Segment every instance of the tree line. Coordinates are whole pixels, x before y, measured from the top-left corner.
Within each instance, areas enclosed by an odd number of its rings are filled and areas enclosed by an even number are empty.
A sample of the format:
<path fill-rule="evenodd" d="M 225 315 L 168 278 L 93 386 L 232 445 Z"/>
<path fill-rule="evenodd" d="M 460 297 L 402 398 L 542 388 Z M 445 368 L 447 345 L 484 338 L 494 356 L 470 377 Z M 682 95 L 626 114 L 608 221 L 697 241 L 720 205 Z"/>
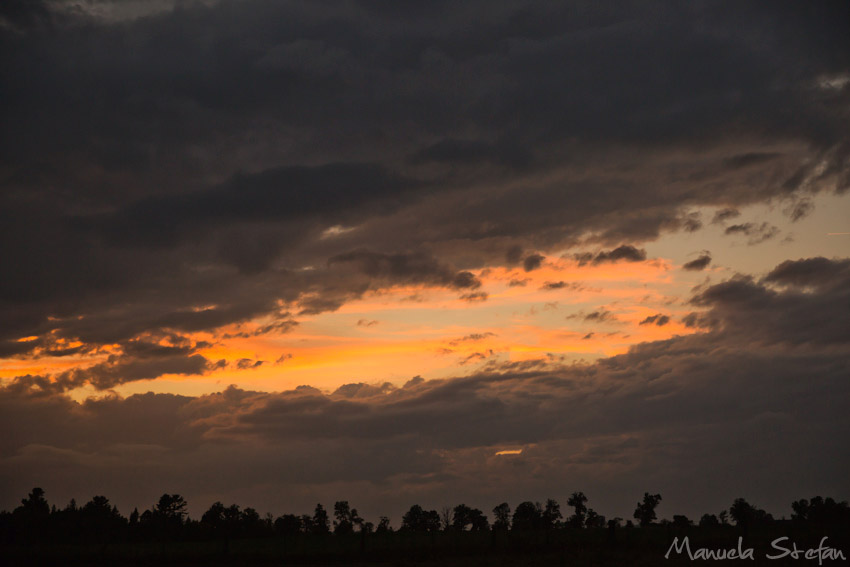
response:
<path fill-rule="evenodd" d="M 581 492 L 575 492 L 566 501 L 572 512 L 565 516 L 557 500 L 549 499 L 544 503 L 524 501 L 512 509 L 506 501 L 492 509 L 492 520 L 481 510 L 463 504 L 438 510 L 426 510 L 416 503 L 402 516 L 400 525 L 396 530 L 387 516 L 381 516 L 376 524 L 366 520 L 346 501 L 337 501 L 332 508 L 332 517 L 322 504 L 317 504 L 312 514 L 260 515 L 254 508 L 216 502 L 198 519 L 188 518 L 186 499 L 178 494 L 163 494 L 151 508 L 140 513 L 136 508 L 127 518 L 104 496 L 96 496 L 80 507 L 73 499 L 62 509 L 49 505 L 42 488 L 34 488 L 12 512 L 0 511 L 0 540 L 7 543 L 151 541 L 255 538 L 259 537 L 330 536 L 432 532 L 531 532 L 574 529 L 606 529 L 613 532 L 619 528 L 670 526 L 677 528 L 717 528 L 731 525 L 744 530 L 770 525 L 776 521 L 770 514 L 741 498 L 736 499 L 730 507 L 717 514 L 704 514 L 696 523 L 682 514 L 658 521 L 656 511 L 662 499 L 660 494 L 646 493 L 636 505 L 632 519 L 625 521 L 618 517 L 608 519 L 587 506 L 588 498 Z M 850 507 L 847 502 L 818 496 L 792 502 L 790 522 L 818 527 L 850 527 Z"/>

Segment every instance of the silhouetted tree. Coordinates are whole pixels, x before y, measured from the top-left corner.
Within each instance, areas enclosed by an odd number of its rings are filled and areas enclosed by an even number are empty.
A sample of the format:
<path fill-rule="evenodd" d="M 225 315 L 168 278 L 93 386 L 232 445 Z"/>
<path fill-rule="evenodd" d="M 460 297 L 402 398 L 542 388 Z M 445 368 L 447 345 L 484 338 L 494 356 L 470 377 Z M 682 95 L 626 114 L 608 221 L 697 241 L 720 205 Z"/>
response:
<path fill-rule="evenodd" d="M 423 510 L 421 506 L 417 505 L 413 505 L 406 514 L 402 517 L 402 529 L 412 531 L 429 531 L 427 532 L 439 531 L 441 523 L 439 515 L 435 510 L 427 511 Z"/>
<path fill-rule="evenodd" d="M 543 529 L 553 529 L 559 526 L 562 516 L 559 503 L 553 499 L 547 499 L 546 504 L 541 516 L 541 521 Z"/>
<path fill-rule="evenodd" d="M 585 519 L 587 511 L 586 503 L 588 498 L 581 492 L 574 492 L 568 500 L 567 504 L 573 507 L 575 511 L 568 521 L 570 527 L 581 528 L 585 525 Z"/>
<path fill-rule="evenodd" d="M 650 495 L 649 493 L 645 493 L 642 502 L 637 504 L 633 517 L 639 521 L 642 527 L 649 526 L 657 518 L 655 510 L 662 499 L 660 494 Z"/>
<path fill-rule="evenodd" d="M 684 515 L 674 515 L 672 521 L 673 527 L 680 528 L 687 528 L 692 526 L 693 522 Z"/>
<path fill-rule="evenodd" d="M 704 528 L 712 528 L 720 526 L 720 522 L 716 515 L 705 513 L 701 518 L 699 522 L 699 527 Z"/>
<path fill-rule="evenodd" d="M 381 516 L 379 519 L 379 523 L 376 529 L 376 533 L 389 533 L 393 531 L 390 525 L 390 519 L 386 516 Z"/>
<path fill-rule="evenodd" d="M 487 531 L 490 529 L 489 522 L 486 516 L 481 510 L 473 508 L 470 514 L 471 523 L 470 530 L 473 531 Z"/>
<path fill-rule="evenodd" d="M 46 533 L 50 512 L 50 507 L 44 496 L 44 490 L 40 488 L 36 487 L 27 495 L 29 496 L 21 501 L 22 504 L 13 511 L 11 520 L 18 529 L 18 537 L 27 540 L 35 540 L 40 538 Z"/>
<path fill-rule="evenodd" d="M 598 528 L 605 527 L 606 523 L 605 516 L 599 514 L 589 507 L 586 514 L 585 523 L 586 528 Z"/>
<path fill-rule="evenodd" d="M 322 505 L 318 503 L 315 508 L 313 518 L 312 516 L 311 529 L 312 533 L 319 535 L 330 534 L 330 523 L 328 515 Z"/>
<path fill-rule="evenodd" d="M 187 503 L 179 494 L 163 494 L 153 509 L 146 511 L 140 518 L 140 527 L 145 534 L 155 533 L 158 537 L 175 538 L 181 533 L 186 512 Z"/>
<path fill-rule="evenodd" d="M 464 531 L 468 528 L 473 531 L 481 531 L 489 529 L 489 523 L 486 517 L 481 510 L 468 507 L 464 504 L 460 504 L 453 509 L 452 529 L 459 531 Z"/>
<path fill-rule="evenodd" d="M 45 492 L 42 488 L 36 487 L 28 494 L 27 498 L 21 500 L 22 504 L 15 512 L 19 511 L 31 517 L 47 517 L 51 511 L 48 503 L 44 497 Z"/>
<path fill-rule="evenodd" d="M 305 533 L 313 533 L 313 517 L 305 514 L 300 516 L 301 523 L 302 527 L 302 531 Z"/>
<path fill-rule="evenodd" d="M 493 529 L 501 531 L 510 530 L 510 521 L 511 513 L 510 506 L 505 501 L 493 509 L 494 518 Z"/>
<path fill-rule="evenodd" d="M 809 503 L 807 499 L 803 499 L 796 501 L 792 502 L 792 520 L 798 522 L 805 522 L 808 518 Z"/>
<path fill-rule="evenodd" d="M 334 533 L 341 535 L 352 533 L 355 526 L 362 526 L 363 520 L 359 516 L 356 509 L 351 509 L 349 505 L 348 501 L 337 501 L 334 506 Z"/>
<path fill-rule="evenodd" d="M 254 508 L 246 507 L 239 516 L 239 521 L 241 525 L 241 529 L 242 533 L 252 536 L 258 536 L 263 534 L 264 530 L 264 524 L 258 512 Z"/>
<path fill-rule="evenodd" d="M 519 504 L 515 510 L 512 519 L 512 530 L 519 531 L 525 531 L 536 530 L 540 528 L 542 520 L 542 510 L 539 503 L 535 503 L 526 501 Z"/>
<path fill-rule="evenodd" d="M 803 499 L 792 503 L 792 508 L 794 512 L 791 519 L 799 523 L 809 523 L 815 526 L 819 529 L 829 526 L 839 526 L 850 525 L 850 507 L 846 501 L 838 502 L 828 496 L 825 500 L 822 496 L 815 496 L 810 501 Z"/>
<path fill-rule="evenodd" d="M 106 496 L 96 496 L 79 511 L 79 517 L 86 539 L 97 541 L 107 541 L 117 538 L 127 521 L 122 517 L 116 507 L 112 506 Z"/>
<path fill-rule="evenodd" d="M 447 531 L 452 525 L 453 512 L 451 506 L 443 506 L 440 511 L 440 517 L 442 525 L 442 529 Z"/>
<path fill-rule="evenodd" d="M 299 516 L 291 514 L 284 514 L 276 519 L 274 522 L 274 531 L 280 535 L 289 536 L 297 534 L 302 531 L 302 522 Z"/>
<path fill-rule="evenodd" d="M 187 504 L 183 497 L 177 494 L 163 494 L 156 505 L 155 509 L 155 513 L 165 519 L 178 523 L 182 523 L 186 515 L 186 510 Z"/>
<path fill-rule="evenodd" d="M 737 526 L 746 531 L 752 526 L 771 522 L 773 519 L 770 514 L 750 504 L 744 498 L 737 498 L 729 509 L 729 513 Z"/>
<path fill-rule="evenodd" d="M 225 507 L 220 501 L 216 501 L 201 517 L 201 523 L 211 529 L 219 529 L 223 526 L 224 520 L 224 513 Z"/>
<path fill-rule="evenodd" d="M 463 503 L 454 507 L 453 511 L 451 527 L 455 530 L 460 531 L 464 531 L 467 525 L 471 524 L 470 515 L 471 509 Z"/>

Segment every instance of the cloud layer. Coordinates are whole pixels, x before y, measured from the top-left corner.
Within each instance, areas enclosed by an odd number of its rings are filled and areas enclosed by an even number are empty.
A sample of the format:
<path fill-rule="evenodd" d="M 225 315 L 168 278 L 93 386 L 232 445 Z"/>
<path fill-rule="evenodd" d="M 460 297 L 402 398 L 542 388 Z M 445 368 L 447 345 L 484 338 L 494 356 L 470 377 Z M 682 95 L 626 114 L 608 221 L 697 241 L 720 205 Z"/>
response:
<path fill-rule="evenodd" d="M 819 198 L 845 196 L 850 185 L 850 40 L 847 2 L 776 2 L 763 6 L 726 2 L 544 5 L 521 1 L 419 4 L 353 2 L 337 5 L 260 0 L 150 3 L 17 0 L 0 3 L 0 371 L 0 507 L 10 505 L 39 483 L 64 499 L 104 492 L 123 506 L 144 506 L 164 490 L 184 492 L 194 504 L 230 499 L 277 512 L 362 495 L 361 512 L 394 513 L 416 501 L 432 506 L 463 501 L 476 507 L 585 490 L 598 510 L 626 516 L 618 506 L 647 490 L 663 490 L 666 502 L 693 514 L 746 493 L 761 506 L 780 511 L 786 499 L 821 492 L 847 498 L 846 421 L 849 261 L 837 258 L 788 259 L 768 273 L 727 276 L 714 246 L 693 242 L 711 230 L 752 258 L 810 220 Z M 145 394 L 123 397 L 110 390 L 169 376 L 174 382 L 230 371 L 259 372 L 294 362 L 287 336 L 311 319 L 398 291 L 433 315 L 452 305 L 472 320 L 481 305 L 508 304 L 512 293 L 547 293 L 541 311 L 561 328 L 568 319 L 588 328 L 550 333 L 561 345 L 632 333 L 657 338 L 595 362 L 570 365 L 533 343 L 534 359 L 506 360 L 491 343 L 505 334 L 474 321 L 453 326 L 449 340 L 433 339 L 434 357 L 456 348 L 458 377 L 426 381 L 408 368 L 326 392 L 309 385 L 273 394 L 241 384 L 211 395 Z M 636 274 L 614 298 L 588 299 L 572 316 L 558 312 L 558 300 L 597 293 L 582 282 L 580 269 L 600 271 L 600 279 Z M 350 334 L 394 330 L 389 316 L 355 313 L 334 348 L 355 343 Z M 647 250 L 664 237 L 701 253 L 676 270 Z M 635 271 L 643 267 L 696 286 L 690 296 L 667 297 Z M 750 217 L 753 205 L 771 206 L 781 220 Z M 524 333 L 527 317 L 517 310 L 501 319 Z M 517 271 L 499 288 L 484 284 L 509 269 Z M 553 267 L 558 259 L 578 265 L 569 276 Z M 242 349 L 228 358 L 220 352 L 227 340 Z M 441 297 L 426 305 L 425 291 Z"/>
<path fill-rule="evenodd" d="M 370 276 L 386 257 L 383 286 L 399 280 L 391 262 L 433 256 L 431 272 L 420 266 L 403 278 L 464 288 L 446 274 L 503 263 L 512 250 L 551 250 L 583 243 L 609 244 L 611 252 L 587 252 L 587 262 L 642 258 L 636 245 L 666 232 L 700 230 L 698 206 L 726 207 L 725 220 L 741 205 L 797 195 L 788 217 L 796 220 L 810 209 L 809 193 L 848 188 L 847 87 L 849 40 L 839 24 L 849 14 L 842 3 L 772 6 L 766 15 L 754 8 L 722 3 L 608 8 L 591 3 L 557 7 L 511 2 L 423 10 L 354 3 L 339 9 L 253 0 L 169 5 L 143 14 L 120 3 L 12 2 L 2 8 L 4 106 L 2 110 L 0 236 L 5 254 L 0 289 L 0 325 L 4 340 L 44 334 L 100 345 L 167 330 L 206 330 L 274 312 L 276 304 L 310 296 L 307 312 L 333 310 L 368 286 L 354 274 L 339 275 L 339 258 L 357 258 Z M 741 222 L 725 229 L 755 245 L 777 234 L 774 226 Z M 527 271 L 538 267 L 534 251 L 521 259 Z M 220 307 L 199 314 L 193 307 L 212 304 Z"/>
<path fill-rule="evenodd" d="M 561 498 L 572 490 L 585 490 L 604 512 L 625 514 L 624 505 L 643 489 L 662 490 L 673 509 L 694 515 L 743 492 L 766 507 L 783 512 L 790 494 L 823 492 L 842 496 L 849 463 L 841 449 L 850 425 L 843 403 L 850 393 L 848 349 L 850 338 L 835 311 L 850 315 L 850 263 L 815 258 L 783 263 L 761 281 L 738 277 L 698 291 L 692 303 L 707 307 L 698 320 L 704 332 L 640 345 L 626 353 L 590 364 L 563 366 L 544 359 L 510 363 L 493 362 L 465 378 L 426 381 L 416 377 L 404 386 L 350 384 L 328 393 L 306 386 L 282 393 L 251 392 L 233 386 L 220 393 L 197 397 L 148 394 L 78 402 L 22 379 L 0 391 L 3 429 L 12 432 L 0 445 L 3 500 L 8 506 L 30 484 L 46 484 L 64 496 L 114 487 L 119 502 L 142 504 L 164 489 L 184 491 L 200 507 L 215 494 L 254 502 L 274 486 L 273 495 L 260 501 L 265 507 L 309 507 L 311 499 L 360 496 L 359 506 L 374 513 L 400 513 L 400 507 L 420 500 L 432 506 L 463 499 L 489 506 L 508 498 L 517 500 L 545 494 Z M 792 311 L 795 326 L 767 316 Z M 503 449 L 523 449 L 520 455 L 496 456 Z M 478 341 L 483 336 L 464 336 L 456 341 Z"/>

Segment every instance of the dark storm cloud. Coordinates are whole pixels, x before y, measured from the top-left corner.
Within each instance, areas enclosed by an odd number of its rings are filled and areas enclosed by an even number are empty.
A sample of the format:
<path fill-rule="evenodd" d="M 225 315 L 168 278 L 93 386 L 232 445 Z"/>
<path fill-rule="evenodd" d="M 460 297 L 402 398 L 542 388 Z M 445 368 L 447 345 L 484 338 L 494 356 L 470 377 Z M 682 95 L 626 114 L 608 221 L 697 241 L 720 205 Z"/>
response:
<path fill-rule="evenodd" d="M 847 260 L 829 260 L 822 257 L 781 263 L 761 283 L 747 276 L 740 276 L 701 291 L 690 302 L 695 305 L 712 308 L 710 313 L 702 318 L 713 328 L 723 330 L 726 337 L 738 336 L 749 343 L 758 342 L 769 344 L 784 343 L 798 345 L 839 345 L 850 341 L 850 331 L 839 314 L 848 304 L 850 277 Z M 812 287 L 818 290 L 817 294 L 805 293 L 800 287 Z M 778 291 L 766 284 L 783 284 L 789 287 Z"/>
<path fill-rule="evenodd" d="M 111 357 L 109 361 L 91 366 L 86 368 L 76 369 L 59 374 L 56 378 L 56 384 L 63 389 L 72 389 L 83 385 L 89 384 L 98 390 L 106 390 L 124 383 L 142 380 L 150 380 L 166 374 L 189 375 L 200 375 L 214 368 L 222 366 L 213 363 L 200 354 L 195 354 L 184 356 L 179 354 L 171 355 L 160 355 L 148 358 Z"/>
<path fill-rule="evenodd" d="M 850 72 L 850 38 L 841 24 L 849 17 L 846 3 L 783 3 L 764 7 L 725 3 L 610 6 L 591 3 L 482 2 L 459 9 L 448 4 L 421 7 L 353 3 L 342 6 L 264 1 L 183 3 L 142 10 L 134 3 L 13 2 L 0 7 L 0 125 L 0 353 L 22 357 L 53 346 L 48 336 L 85 342 L 80 352 L 140 338 L 144 333 L 210 331 L 261 316 L 279 317 L 281 303 L 303 315 L 333 310 L 377 287 L 408 283 L 449 287 L 471 301 L 486 299 L 471 271 L 507 262 L 534 269 L 537 255 L 596 246 L 616 247 L 581 261 L 639 261 L 646 257 L 639 245 L 669 232 L 700 229 L 699 206 L 729 210 L 778 198 L 791 203 L 790 219 L 803 218 L 815 193 L 850 188 L 847 103 L 850 91 L 840 80 Z M 769 237 L 771 227 L 738 230 L 753 242 Z"/>
<path fill-rule="evenodd" d="M 449 138 L 422 149 L 415 154 L 414 161 L 419 162 L 435 161 L 465 165 L 481 162 L 487 162 L 514 167 L 521 167 L 530 165 L 531 158 L 529 152 L 522 148 L 504 143 L 494 144 L 482 141 L 453 139 Z"/>
<path fill-rule="evenodd" d="M 402 389 L 389 384 L 350 383 L 329 394 L 307 386 L 280 393 L 251 392 L 232 387 L 221 393 L 193 398 L 152 394 L 76 402 L 40 386 L 0 388 L 0 426 L 20 433 L 0 440 L 0 472 L 2 505 L 13 506 L 37 471 L 50 492 L 73 495 L 96 489 L 86 472 L 93 466 L 121 477 L 110 497 L 138 507 L 137 497 L 154 498 L 164 485 L 175 486 L 191 501 L 204 497 L 198 508 L 240 492 L 261 495 L 271 481 L 284 492 L 263 501 L 265 506 L 291 506 L 298 493 L 329 499 L 342 485 L 349 495 L 356 487 L 366 509 L 400 491 L 407 499 L 516 498 L 510 487 L 537 470 L 533 489 L 548 493 L 562 488 L 565 473 L 577 487 L 598 493 L 600 509 L 620 513 L 618 498 L 601 496 L 612 491 L 642 491 L 647 481 L 685 506 L 710 507 L 739 496 L 742 489 L 776 513 L 789 505 L 789 493 L 813 488 L 842 496 L 849 463 L 841 444 L 850 430 L 844 401 L 849 394 L 846 324 L 850 278 L 847 261 L 815 258 L 779 265 L 763 283 L 741 277 L 709 286 L 693 299 L 713 326 L 705 332 L 637 345 L 624 354 L 586 364 L 562 366 L 546 360 L 489 363 L 467 377 L 427 381 L 413 378 Z M 524 446 L 518 470 L 505 469 L 491 458 L 505 446 Z M 698 495 L 692 492 L 694 475 L 703 475 L 710 473 Z M 816 284 L 823 294 L 803 293 L 799 288 Z M 432 489 L 418 492 L 412 486 L 430 482 Z M 471 355 L 477 361 L 489 355 L 483 352 Z"/>
<path fill-rule="evenodd" d="M 683 269 L 690 271 L 697 271 L 704 270 L 711 263 L 712 257 L 707 251 L 702 253 L 699 257 L 684 264 Z"/>
<path fill-rule="evenodd" d="M 344 164 L 340 163 L 312 167 L 290 166 L 272 169 L 253 174 L 238 174 L 222 186 L 203 191 L 172 196 L 157 196 L 136 202 L 115 214 L 75 219 L 81 226 L 93 226 L 103 231 L 110 242 L 125 245 L 172 245 L 185 233 L 207 232 L 214 226 L 241 221 L 258 222 L 267 221 L 284 222 L 320 216 L 329 224 L 353 218 L 359 207 L 368 206 L 375 213 L 388 210 L 403 198 L 412 183 L 393 176 L 377 164 Z"/>
<path fill-rule="evenodd" d="M 749 153 L 741 154 L 726 158 L 723 162 L 724 166 L 734 169 L 756 165 L 778 158 L 781 154 L 773 152 L 751 152 Z"/>
<path fill-rule="evenodd" d="M 765 278 L 765 282 L 801 287 L 810 287 L 818 289 L 829 289 L 844 285 L 850 278 L 850 259 L 829 259 L 821 257 L 784 261 L 773 269 Z"/>
<path fill-rule="evenodd" d="M 428 283 L 456 289 L 477 289 L 482 283 L 471 272 L 454 270 L 448 266 L 441 263 L 436 259 L 424 253 L 384 254 L 362 250 L 350 252 L 333 257 L 328 260 L 328 265 L 351 263 L 357 265 L 362 272 L 371 278 L 382 278 L 393 282 Z"/>

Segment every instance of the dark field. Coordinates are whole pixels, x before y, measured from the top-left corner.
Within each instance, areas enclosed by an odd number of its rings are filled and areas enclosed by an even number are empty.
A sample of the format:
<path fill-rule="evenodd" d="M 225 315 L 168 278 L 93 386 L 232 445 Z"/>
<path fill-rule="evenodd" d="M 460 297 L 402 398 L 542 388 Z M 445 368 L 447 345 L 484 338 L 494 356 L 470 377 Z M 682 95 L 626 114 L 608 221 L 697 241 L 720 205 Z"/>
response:
<path fill-rule="evenodd" d="M 675 538 L 687 537 L 693 554 L 698 548 L 723 549 L 736 548 L 741 536 L 743 549 L 752 548 L 753 559 L 722 560 L 720 564 L 771 565 L 819 565 L 817 556 L 806 560 L 802 552 L 798 558 L 767 559 L 766 554 L 777 555 L 782 551 L 771 547 L 771 542 L 783 536 L 789 538 L 780 544 L 790 549 L 793 541 L 800 550 L 817 548 L 824 535 L 828 538 L 824 546 L 842 551 L 846 559 L 850 550 L 850 537 L 845 529 L 820 531 L 777 521 L 770 529 L 746 534 L 732 527 L 676 529 L 665 526 L 642 528 L 556 530 L 546 533 L 461 532 L 362 534 L 317 536 L 305 535 L 215 541 L 125 542 L 89 545 L 61 544 L 3 545 L 1 557 L 4 565 L 376 565 L 518 566 L 523 565 L 573 565 L 582 566 L 711 564 L 720 559 L 690 559 L 685 551 L 679 554 L 672 550 L 669 560 L 664 558 Z M 847 565 L 847 559 L 838 560 L 823 556 L 822 565 Z"/>

